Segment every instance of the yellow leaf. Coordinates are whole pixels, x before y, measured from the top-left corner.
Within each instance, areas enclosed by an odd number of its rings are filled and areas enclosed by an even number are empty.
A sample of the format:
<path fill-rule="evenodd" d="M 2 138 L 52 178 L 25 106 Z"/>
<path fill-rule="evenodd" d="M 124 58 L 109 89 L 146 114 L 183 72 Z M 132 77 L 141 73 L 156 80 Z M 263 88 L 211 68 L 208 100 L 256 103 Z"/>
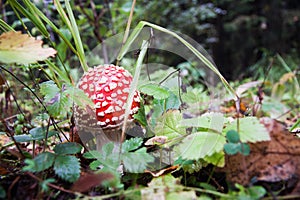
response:
<path fill-rule="evenodd" d="M 22 34 L 20 31 L 16 32 L 10 31 L 0 35 L 0 62 L 8 64 L 11 63 L 24 64 L 28 64 L 33 63 L 38 61 L 42 61 L 52 56 L 53 58 L 57 51 L 52 48 L 43 48 L 42 45 L 43 42 L 32 37 L 26 34 Z"/>

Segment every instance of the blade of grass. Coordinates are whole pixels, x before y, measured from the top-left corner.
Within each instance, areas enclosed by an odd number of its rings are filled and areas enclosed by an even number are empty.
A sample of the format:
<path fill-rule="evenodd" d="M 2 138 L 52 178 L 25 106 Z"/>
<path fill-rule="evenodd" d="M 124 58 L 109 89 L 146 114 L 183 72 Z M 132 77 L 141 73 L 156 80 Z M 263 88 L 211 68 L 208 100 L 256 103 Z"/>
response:
<path fill-rule="evenodd" d="M 76 45 L 79 56 L 80 61 L 84 71 L 86 71 L 88 70 L 88 66 L 86 60 L 84 52 L 84 50 L 80 36 L 77 24 L 75 18 L 68 0 L 65 0 L 65 3 L 68 15 L 69 15 L 70 20 L 73 33 L 74 40 Z"/>
<path fill-rule="evenodd" d="M 48 38 L 50 34 L 49 33 L 44 25 L 41 21 L 36 18 L 36 16 L 31 13 L 24 8 L 21 4 L 14 0 L 10 0 L 9 2 L 12 8 L 17 10 L 23 15 L 31 21 L 39 30 L 43 35 L 44 36 Z M 16 14 L 18 13 L 16 12 L 15 12 Z M 31 5 L 30 7 L 32 8 Z"/>
<path fill-rule="evenodd" d="M 129 16 L 126 27 L 124 35 L 122 42 L 122 43 L 121 50 L 122 48 L 125 44 L 128 38 L 129 33 L 132 20 L 134 9 L 136 2 L 136 0 L 133 0 L 132 3 L 132 4 Z M 118 59 L 116 65 L 119 65 L 119 61 Z"/>
<path fill-rule="evenodd" d="M 191 51 L 209 68 L 218 76 L 227 90 L 234 96 L 235 100 L 239 100 L 239 97 L 234 90 L 223 76 L 215 66 L 201 53 L 189 43 L 177 34 L 169 30 L 154 24 L 145 21 L 141 21 L 132 32 L 127 41 L 121 49 L 118 55 L 117 60 L 120 61 L 124 56 L 133 42 L 137 37 L 143 28 L 143 27 L 148 26 L 160 31 L 168 34 L 171 35 L 177 39 L 182 43 Z"/>
<path fill-rule="evenodd" d="M 288 72 L 293 73 L 289 66 L 287 64 L 282 57 L 278 54 L 276 56 L 282 65 L 286 70 Z M 295 85 L 295 90 L 298 91 L 300 90 L 300 86 L 296 76 L 293 77 L 293 78 L 295 82 L 294 87 Z"/>
<path fill-rule="evenodd" d="M 128 118 L 130 113 L 131 107 L 133 100 L 133 99 L 135 92 L 136 88 L 137 90 L 138 81 L 140 74 L 141 69 L 144 57 L 145 57 L 149 44 L 147 41 L 143 41 L 141 48 L 141 51 L 139 55 L 136 63 L 135 70 L 133 77 L 133 79 L 130 86 L 129 93 L 126 103 L 125 113 L 123 127 L 122 125 L 122 130 L 120 150 L 119 152 L 121 153 L 122 146 L 122 142 L 124 142 L 127 123 Z"/>
<path fill-rule="evenodd" d="M 14 29 L 4 21 L 1 19 L 0 20 L 0 27 L 4 32 L 13 31 L 14 31 Z"/>
<path fill-rule="evenodd" d="M 69 41 L 63 34 L 53 23 L 53 22 L 46 17 L 32 2 L 27 2 L 30 3 L 34 13 L 38 15 L 45 23 L 51 27 L 54 32 L 58 34 L 71 50 L 75 53 L 76 53 L 76 51 L 72 44 Z M 24 9 L 23 7 L 22 11 Z M 20 6 L 22 7 L 21 4 Z"/>
<path fill-rule="evenodd" d="M 68 15 L 65 12 L 59 0 L 54 0 L 57 10 L 65 24 L 66 24 L 71 33 L 75 43 L 76 50 L 76 54 L 78 57 L 82 67 L 84 71 L 87 71 L 88 70 L 88 66 L 86 61 L 83 48 L 78 29 L 75 18 L 72 11 L 71 7 L 68 1 L 69 0 L 65 0 L 65 4 L 67 11 Z"/>

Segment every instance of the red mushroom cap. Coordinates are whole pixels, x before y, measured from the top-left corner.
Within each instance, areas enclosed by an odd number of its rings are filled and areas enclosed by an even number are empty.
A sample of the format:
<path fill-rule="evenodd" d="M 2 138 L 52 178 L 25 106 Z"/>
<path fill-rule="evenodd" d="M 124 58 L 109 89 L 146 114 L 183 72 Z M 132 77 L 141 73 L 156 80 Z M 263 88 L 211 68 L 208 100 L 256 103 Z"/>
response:
<path fill-rule="evenodd" d="M 123 123 L 125 112 L 125 107 L 129 92 L 130 85 L 132 80 L 132 75 L 126 70 L 122 67 L 117 66 L 113 65 L 100 65 L 90 69 L 86 72 L 84 74 L 79 81 L 78 87 L 83 90 L 86 95 L 94 101 L 95 116 L 94 116 L 97 120 L 97 124 L 102 128 L 114 128 L 119 126 Z M 140 96 L 138 91 L 135 91 L 130 113 L 129 119 L 132 119 L 133 114 L 137 113 L 140 106 Z"/>

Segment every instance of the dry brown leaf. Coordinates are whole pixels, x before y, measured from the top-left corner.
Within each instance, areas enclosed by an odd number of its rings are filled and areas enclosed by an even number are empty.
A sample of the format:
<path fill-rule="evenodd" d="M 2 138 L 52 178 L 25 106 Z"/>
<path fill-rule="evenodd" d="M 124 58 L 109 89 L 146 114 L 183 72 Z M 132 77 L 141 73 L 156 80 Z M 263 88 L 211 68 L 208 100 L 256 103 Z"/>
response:
<path fill-rule="evenodd" d="M 10 31 L 0 35 L 0 62 L 8 64 L 10 63 L 27 64 L 33 63 L 38 61 L 42 61 L 56 54 L 56 50 L 52 48 L 42 48 L 42 41 L 29 36 L 29 35 L 18 32 Z"/>
<path fill-rule="evenodd" d="M 295 187 L 294 192 L 300 192 L 300 140 L 287 131 L 283 125 L 275 120 L 268 118 L 261 118 L 261 123 L 265 125 L 271 137 L 271 141 L 259 142 L 250 145 L 251 152 L 249 156 L 244 156 L 239 154 L 232 156 L 226 155 L 226 164 L 225 168 L 227 172 L 227 179 L 228 181 L 245 185 L 249 184 L 251 180 L 274 182 L 288 180 L 295 177 L 299 179 L 298 185 Z"/>
<path fill-rule="evenodd" d="M 72 191 L 81 192 L 85 192 L 89 190 L 94 187 L 101 185 L 104 181 L 108 181 L 113 179 L 114 177 L 114 175 L 109 173 L 102 172 L 98 174 L 84 173 L 80 176 L 79 180 L 76 181 L 73 185 L 71 189 Z"/>

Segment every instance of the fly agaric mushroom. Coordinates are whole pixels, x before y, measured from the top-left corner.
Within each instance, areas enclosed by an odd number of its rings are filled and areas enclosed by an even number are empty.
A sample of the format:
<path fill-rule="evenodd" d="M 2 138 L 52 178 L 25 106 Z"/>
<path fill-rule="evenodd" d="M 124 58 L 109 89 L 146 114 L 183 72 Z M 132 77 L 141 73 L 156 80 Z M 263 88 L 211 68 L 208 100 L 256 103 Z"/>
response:
<path fill-rule="evenodd" d="M 120 131 L 116 131 L 120 128 L 124 121 L 127 98 L 128 98 L 130 85 L 132 81 L 132 75 L 127 70 L 122 67 L 117 66 L 110 64 L 112 65 L 100 65 L 93 68 L 89 68 L 88 71 L 83 74 L 79 81 L 78 86 L 94 103 L 94 108 L 81 109 L 75 106 L 75 120 L 77 125 L 83 125 L 85 129 L 93 129 L 92 133 L 97 137 L 103 137 L 103 133 L 105 134 L 110 141 L 119 142 L 120 135 Z M 137 112 L 140 106 L 140 96 L 138 91 L 135 91 L 128 120 L 133 120 L 133 115 Z"/>

